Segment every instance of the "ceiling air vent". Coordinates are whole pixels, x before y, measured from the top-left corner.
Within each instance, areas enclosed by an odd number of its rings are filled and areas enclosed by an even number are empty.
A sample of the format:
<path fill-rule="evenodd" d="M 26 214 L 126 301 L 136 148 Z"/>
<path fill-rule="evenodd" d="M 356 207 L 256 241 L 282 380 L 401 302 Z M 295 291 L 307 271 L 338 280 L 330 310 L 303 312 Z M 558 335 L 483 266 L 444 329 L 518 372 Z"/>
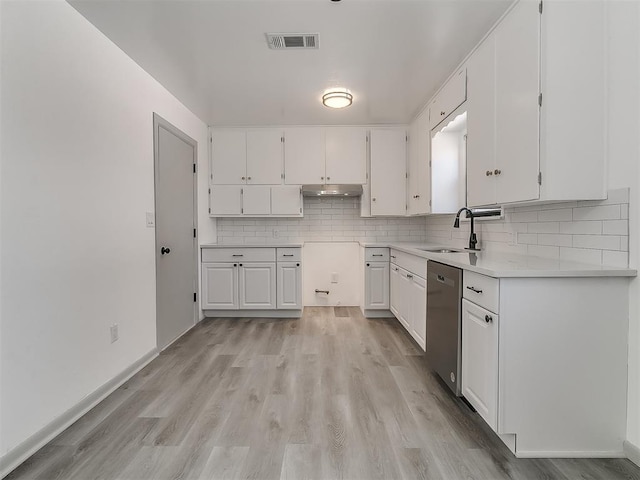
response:
<path fill-rule="evenodd" d="M 318 34 L 271 34 L 267 33 L 266 35 L 269 48 L 272 49 L 317 49 L 319 44 L 318 39 Z"/>

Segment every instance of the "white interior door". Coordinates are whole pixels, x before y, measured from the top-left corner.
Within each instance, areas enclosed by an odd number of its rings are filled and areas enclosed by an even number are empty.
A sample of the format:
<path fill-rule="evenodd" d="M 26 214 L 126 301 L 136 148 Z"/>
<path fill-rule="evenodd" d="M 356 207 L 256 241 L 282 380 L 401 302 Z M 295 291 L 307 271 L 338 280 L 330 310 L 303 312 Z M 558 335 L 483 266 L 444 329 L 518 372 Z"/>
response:
<path fill-rule="evenodd" d="M 154 115 L 155 198 L 156 234 L 156 315 L 157 345 L 160 350 L 164 348 L 194 325 L 195 321 L 196 263 L 195 214 L 195 166 L 197 159 L 197 143 L 157 115 Z"/>

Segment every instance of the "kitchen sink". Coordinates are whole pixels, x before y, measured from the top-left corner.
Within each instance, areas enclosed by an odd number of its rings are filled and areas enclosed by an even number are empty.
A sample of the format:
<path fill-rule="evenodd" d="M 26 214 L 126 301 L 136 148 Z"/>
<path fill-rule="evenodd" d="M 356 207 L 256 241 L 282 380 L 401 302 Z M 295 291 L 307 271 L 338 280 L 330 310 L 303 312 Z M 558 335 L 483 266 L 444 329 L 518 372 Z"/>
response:
<path fill-rule="evenodd" d="M 435 253 L 458 253 L 463 251 L 459 249 L 445 248 L 419 248 L 419 250 Z"/>

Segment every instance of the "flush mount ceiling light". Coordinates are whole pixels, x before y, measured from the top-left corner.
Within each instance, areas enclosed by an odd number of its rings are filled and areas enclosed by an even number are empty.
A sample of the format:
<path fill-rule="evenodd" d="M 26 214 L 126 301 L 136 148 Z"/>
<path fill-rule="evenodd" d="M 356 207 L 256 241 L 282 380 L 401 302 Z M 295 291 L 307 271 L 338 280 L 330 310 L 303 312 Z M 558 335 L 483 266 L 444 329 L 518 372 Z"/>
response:
<path fill-rule="evenodd" d="M 330 108 L 334 108 L 338 109 L 347 107 L 351 105 L 353 100 L 353 97 L 349 90 L 342 88 L 333 88 L 325 91 L 322 97 L 322 101 L 325 106 Z"/>

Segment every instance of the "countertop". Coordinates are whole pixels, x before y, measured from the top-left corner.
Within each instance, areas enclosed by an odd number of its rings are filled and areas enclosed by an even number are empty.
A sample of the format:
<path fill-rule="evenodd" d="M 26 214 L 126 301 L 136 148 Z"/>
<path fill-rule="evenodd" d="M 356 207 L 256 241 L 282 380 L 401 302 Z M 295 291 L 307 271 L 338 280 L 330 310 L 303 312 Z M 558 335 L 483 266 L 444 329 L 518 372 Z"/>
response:
<path fill-rule="evenodd" d="M 303 243 L 294 243 L 278 242 L 276 243 L 247 244 L 201 244 L 200 247 L 201 249 L 210 248 L 265 248 L 263 247 L 272 248 L 298 248 L 303 247 Z"/>
<path fill-rule="evenodd" d="M 440 253 L 424 251 L 425 248 L 451 248 L 450 246 L 439 244 L 392 242 L 359 242 L 362 247 L 375 247 L 392 248 L 413 255 L 496 278 L 535 277 L 633 277 L 637 276 L 637 271 L 633 269 L 549 259 L 523 255 L 497 253 L 480 251 L 473 253 L 466 251 L 451 253 Z M 304 243 L 297 243 L 278 242 L 259 244 L 201 244 L 200 249 L 213 248 L 258 248 L 262 247 L 279 248 L 298 248 L 303 247 Z"/>
<path fill-rule="evenodd" d="M 396 243 L 376 243 L 360 242 L 361 246 L 368 247 L 388 247 L 430 260 L 497 278 L 520 277 L 633 277 L 637 275 L 637 271 L 633 269 L 549 259 L 523 255 L 491 253 L 481 251 L 473 253 L 467 251 L 452 253 L 444 253 L 428 252 L 420 249 L 429 248 L 451 248 L 445 245 L 436 244 Z"/>

